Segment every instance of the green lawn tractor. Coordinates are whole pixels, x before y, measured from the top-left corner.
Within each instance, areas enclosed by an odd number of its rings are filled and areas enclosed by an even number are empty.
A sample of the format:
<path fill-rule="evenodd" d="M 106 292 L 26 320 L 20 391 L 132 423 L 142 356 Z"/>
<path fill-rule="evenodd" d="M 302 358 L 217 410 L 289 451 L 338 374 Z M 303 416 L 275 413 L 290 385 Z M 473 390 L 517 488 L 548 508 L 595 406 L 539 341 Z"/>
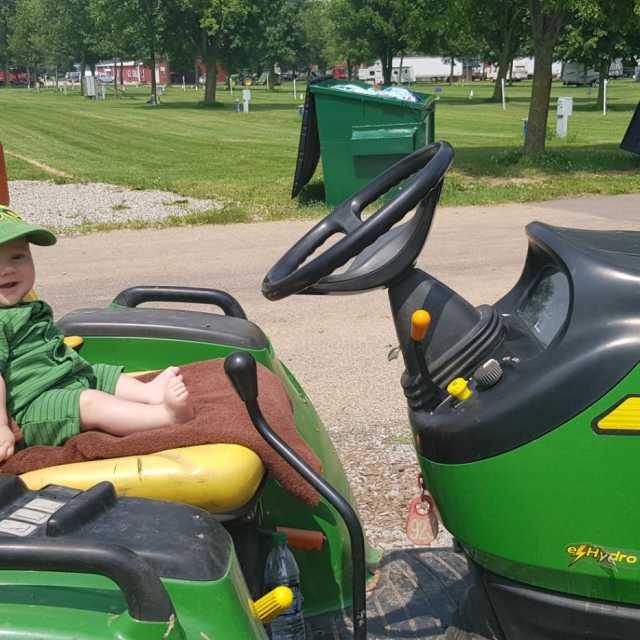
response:
<path fill-rule="evenodd" d="M 499 640 L 583 639 L 626 639 L 640 636 L 640 597 L 633 455 L 640 431 L 640 395 L 637 391 L 640 335 L 635 295 L 640 281 L 640 234 L 570 230 L 534 223 L 529 226 L 529 251 L 520 281 L 496 304 L 474 307 L 435 278 L 413 266 L 426 241 L 453 150 L 442 141 L 404 158 L 318 223 L 275 264 L 263 281 L 263 293 L 272 301 L 294 294 L 347 294 L 386 286 L 406 369 L 401 381 L 422 474 L 443 519 L 467 559 L 473 581 L 459 607 L 457 637 Z M 124 363 L 131 372 L 208 359 L 225 359 L 225 370 L 261 437 L 323 496 L 313 508 L 290 496 L 247 451 L 234 458 L 227 449 L 186 454 L 185 473 L 176 475 L 146 458 L 137 460 L 132 471 L 111 460 L 103 482 L 81 485 L 68 468 L 22 477 L 0 476 L 0 628 L 5 637 L 72 639 L 125 638 L 249 639 L 266 637 L 265 622 L 285 608 L 287 598 L 266 594 L 262 571 L 277 528 L 286 527 L 300 568 L 305 616 L 315 629 L 346 611 L 350 623 L 323 636 L 367 638 L 365 582 L 376 557 L 366 545 L 342 467 L 322 425 L 299 383 L 277 358 L 268 340 L 232 297 L 220 291 L 138 286 L 119 295 L 110 308 L 78 310 L 60 320 L 65 334 L 82 337 L 81 354 L 90 361 Z M 289 396 L 298 431 L 320 459 L 323 473 L 317 474 L 278 436 L 263 415 L 255 362 L 276 373 Z M 213 303 L 223 314 L 137 306 L 148 301 Z M 366 207 L 397 186 L 396 194 L 369 217 L 362 215 Z M 138 481 L 148 467 L 161 482 L 149 491 Z M 199 467 L 211 472 L 201 492 Z M 326 249 L 321 245 L 336 233 L 342 237 Z M 306 536 L 320 543 L 295 544 Z M 176 453 L 159 457 L 175 463 Z M 409 628 L 402 637 L 417 637 Z"/>
<path fill-rule="evenodd" d="M 528 226 L 529 249 L 522 274 L 515 286 L 493 305 L 473 306 L 439 280 L 413 266 L 428 237 L 445 173 L 453 159 L 453 148 L 444 141 L 424 148 L 400 161 L 316 225 L 279 260 L 264 280 L 263 293 L 274 301 L 294 293 L 345 294 L 386 287 L 406 369 L 401 380 L 417 455 L 425 482 L 443 520 L 467 558 L 473 581 L 459 609 L 458 628 L 494 640 L 535 640 L 630 639 L 640 637 L 640 504 L 636 463 L 640 452 L 640 232 L 601 232 L 553 227 L 535 222 Z M 399 183 L 400 193 L 368 217 L 361 215 L 368 205 Z M 342 237 L 325 250 L 317 249 L 335 233 Z M 461 240 L 461 251 L 471 251 L 470 243 Z"/>

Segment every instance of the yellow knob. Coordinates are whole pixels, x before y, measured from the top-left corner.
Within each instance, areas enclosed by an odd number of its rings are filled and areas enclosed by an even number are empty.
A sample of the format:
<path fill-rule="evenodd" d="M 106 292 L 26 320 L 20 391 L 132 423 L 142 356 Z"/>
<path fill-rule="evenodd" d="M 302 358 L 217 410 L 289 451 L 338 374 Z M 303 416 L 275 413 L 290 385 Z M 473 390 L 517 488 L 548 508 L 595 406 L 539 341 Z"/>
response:
<path fill-rule="evenodd" d="M 291 607 L 294 598 L 293 592 L 289 587 L 283 586 L 279 586 L 252 603 L 254 611 L 258 619 L 264 624 L 266 624 Z"/>
<path fill-rule="evenodd" d="M 455 378 L 447 387 L 447 392 L 452 396 L 461 401 L 464 401 L 472 395 L 472 392 L 469 387 L 467 381 L 463 378 Z"/>
<path fill-rule="evenodd" d="M 80 336 L 68 336 L 64 338 L 64 343 L 68 348 L 76 349 L 80 347 L 83 343 L 83 338 Z"/>
<path fill-rule="evenodd" d="M 416 311 L 412 314 L 411 321 L 411 338 L 415 341 L 419 342 L 424 339 L 431 323 L 431 317 L 428 311 L 421 309 Z"/>

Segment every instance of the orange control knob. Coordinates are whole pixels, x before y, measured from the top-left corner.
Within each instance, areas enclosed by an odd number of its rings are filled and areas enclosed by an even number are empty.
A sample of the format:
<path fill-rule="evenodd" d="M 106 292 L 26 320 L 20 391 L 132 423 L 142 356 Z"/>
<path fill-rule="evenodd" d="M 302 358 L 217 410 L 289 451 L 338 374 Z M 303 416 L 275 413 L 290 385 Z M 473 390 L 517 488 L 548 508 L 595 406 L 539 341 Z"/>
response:
<path fill-rule="evenodd" d="M 411 338 L 415 341 L 419 342 L 424 339 L 431 323 L 431 317 L 428 311 L 421 309 L 416 311 L 412 314 L 411 321 Z"/>

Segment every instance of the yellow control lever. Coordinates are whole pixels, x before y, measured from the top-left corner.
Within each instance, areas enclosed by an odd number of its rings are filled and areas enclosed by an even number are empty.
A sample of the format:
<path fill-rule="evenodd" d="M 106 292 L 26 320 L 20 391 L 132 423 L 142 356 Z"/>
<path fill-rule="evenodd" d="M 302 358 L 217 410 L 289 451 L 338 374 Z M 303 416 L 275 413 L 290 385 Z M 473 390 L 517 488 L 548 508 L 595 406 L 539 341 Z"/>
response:
<path fill-rule="evenodd" d="M 414 341 L 421 342 L 425 337 L 431 323 L 431 317 L 428 311 L 421 309 L 416 311 L 412 314 L 411 321 L 411 337 Z"/>
<path fill-rule="evenodd" d="M 447 391 L 450 395 L 454 397 L 460 401 L 464 401 L 472 395 L 472 392 L 466 379 L 460 377 L 454 379 L 447 387 Z"/>
<path fill-rule="evenodd" d="M 291 607 L 294 598 L 293 592 L 289 587 L 283 586 L 278 586 L 257 600 L 252 602 L 254 612 L 258 619 L 264 624 L 266 624 Z"/>

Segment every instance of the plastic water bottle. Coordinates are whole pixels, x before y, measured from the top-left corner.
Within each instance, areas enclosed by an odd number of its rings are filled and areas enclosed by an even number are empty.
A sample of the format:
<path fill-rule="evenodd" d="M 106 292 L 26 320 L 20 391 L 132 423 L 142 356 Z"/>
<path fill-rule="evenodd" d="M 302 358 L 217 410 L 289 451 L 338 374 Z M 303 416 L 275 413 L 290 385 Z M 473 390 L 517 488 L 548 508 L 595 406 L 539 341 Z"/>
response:
<path fill-rule="evenodd" d="M 270 623 L 271 635 L 272 640 L 305 640 L 305 626 L 302 608 L 302 595 L 300 589 L 300 574 L 295 558 L 286 543 L 286 534 L 278 533 L 273 537 L 276 545 L 270 552 L 266 561 L 264 577 L 265 587 L 269 590 L 282 585 L 287 586 L 293 591 L 294 597 L 292 606 Z"/>

